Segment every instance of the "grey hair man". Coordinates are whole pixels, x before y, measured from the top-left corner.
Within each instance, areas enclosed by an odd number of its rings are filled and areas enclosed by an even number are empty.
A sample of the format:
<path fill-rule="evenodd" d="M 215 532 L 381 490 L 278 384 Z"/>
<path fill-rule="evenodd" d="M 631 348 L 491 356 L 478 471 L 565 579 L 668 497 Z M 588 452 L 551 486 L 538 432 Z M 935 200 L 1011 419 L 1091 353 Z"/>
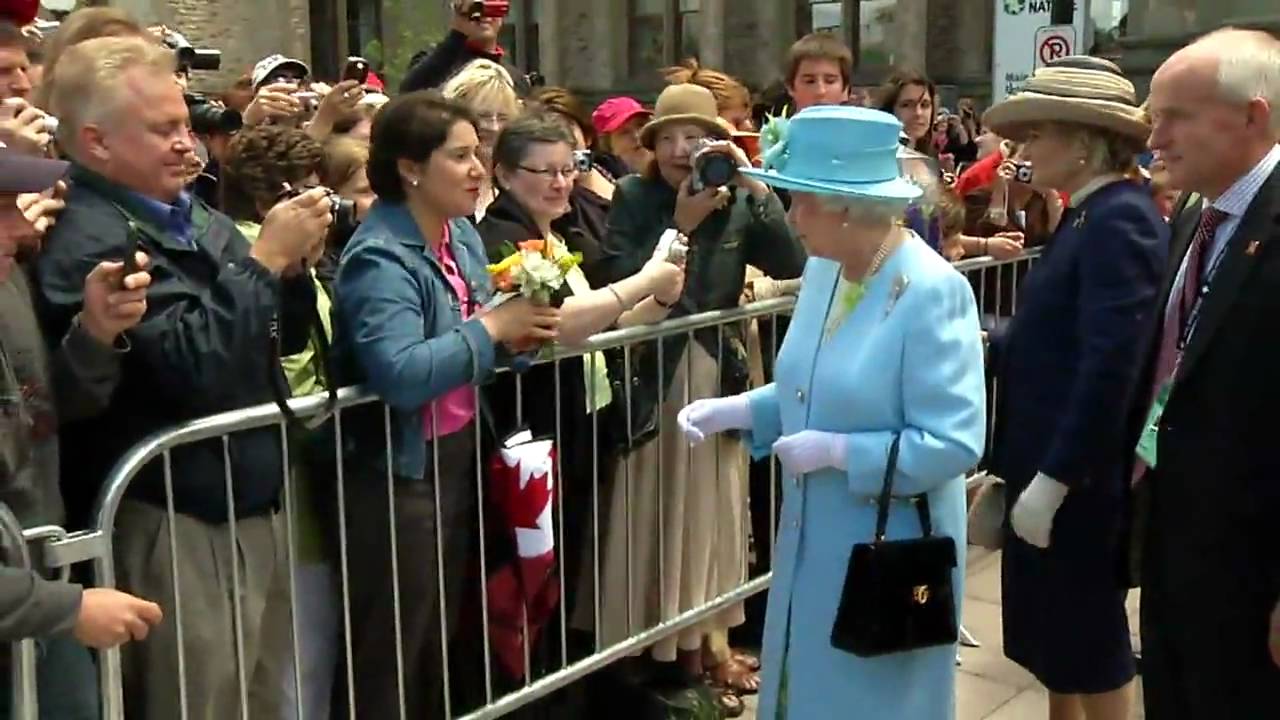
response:
<path fill-rule="evenodd" d="M 122 378 L 103 414 L 69 429 L 66 444 L 76 449 L 76 462 L 63 472 L 70 517 L 83 521 L 104 479 L 120 456 L 144 437 L 178 423 L 273 400 L 285 380 L 272 354 L 290 355 L 305 347 L 316 298 L 304 266 L 322 252 L 331 210 L 323 188 L 280 202 L 267 214 L 257 241 L 251 246 L 230 220 L 185 191 L 185 158 L 192 146 L 187 108 L 174 75 L 174 54 L 146 37 L 102 37 L 72 46 L 60 59 L 52 104 L 62 109 L 57 141 L 73 161 L 67 205 L 37 264 L 37 293 L 46 333 L 59 338 L 85 302 L 82 279 L 96 262 L 123 258 L 136 247 L 151 256 L 152 277 L 146 314 L 127 336 L 132 348 L 122 361 Z M 289 646 L 289 601 L 280 495 L 284 460 L 277 428 L 239 433 L 227 441 L 187 445 L 172 451 L 171 463 L 147 465 L 132 479 L 109 532 L 121 586 L 174 609 L 148 639 L 124 650 L 125 700 L 132 716 L 155 718 L 279 717 L 280 660 Z M 241 680 L 251 702 L 241 708 Z M 181 588 L 181 617 L 174 599 Z"/>
<path fill-rule="evenodd" d="M 1154 75 L 1148 104 L 1154 127 L 1149 144 L 1163 162 L 1174 186 L 1191 192 L 1173 219 L 1172 261 L 1159 299 L 1145 385 L 1141 385 L 1132 412 L 1133 439 L 1144 468 L 1137 485 L 1141 563 L 1144 697 L 1148 717 L 1164 719 L 1272 717 L 1280 706 L 1280 537 L 1275 524 L 1280 511 L 1280 457 L 1275 450 L 1273 413 L 1280 399 L 1280 337 L 1274 330 L 1280 307 L 1280 129 L 1280 40 L 1262 32 L 1226 29 L 1207 35 L 1171 56 Z"/>

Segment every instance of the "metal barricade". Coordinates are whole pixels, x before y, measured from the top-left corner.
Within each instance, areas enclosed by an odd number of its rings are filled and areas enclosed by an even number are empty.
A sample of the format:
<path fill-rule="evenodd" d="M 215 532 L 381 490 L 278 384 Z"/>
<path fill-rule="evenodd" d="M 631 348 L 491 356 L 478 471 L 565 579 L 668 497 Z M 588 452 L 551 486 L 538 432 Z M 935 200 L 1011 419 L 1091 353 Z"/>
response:
<path fill-rule="evenodd" d="M 35 720 L 39 717 L 38 710 L 35 639 L 29 638 L 11 644 L 11 680 L 10 717 L 16 720 Z M 6 504 L 0 503 L 0 542 L 6 555 L 6 565 L 27 571 L 31 569 L 30 557 L 21 525 Z"/>
<path fill-rule="evenodd" d="M 426 654 L 438 653 L 442 682 L 443 717 L 496 718 L 539 700 L 620 659 L 631 656 L 731 610 L 769 586 L 770 574 L 749 577 L 747 547 L 752 536 L 757 547 L 775 541 L 779 493 L 776 470 L 770 462 L 767 538 L 753 532 L 745 493 L 728 512 L 711 514 L 712 532 L 740 536 L 741 552 L 729 583 L 723 583 L 694 606 L 665 608 L 655 615 L 646 611 L 647 594 L 666 595 L 664 561 L 671 549 L 661 531 L 671 523 L 670 507 L 658 501 L 651 524 L 655 538 L 642 526 L 633 526 L 631 499 L 635 490 L 652 490 L 661 498 L 667 487 L 665 452 L 670 451 L 673 420 L 663 409 L 664 400 L 678 405 L 713 393 L 690 390 L 697 375 L 703 388 L 722 388 L 725 351 L 737 352 L 737 341 L 751 332 L 750 324 L 769 324 L 772 341 L 762 355 L 772 361 L 781 343 L 779 317 L 790 313 L 795 298 L 783 298 L 596 335 L 578 347 L 545 352 L 537 364 L 552 367 L 554 387 L 552 399 L 556 441 L 586 443 L 591 449 L 591 467 L 570 466 L 569 475 L 586 480 L 589 492 L 571 501 L 566 499 L 564 457 L 554 473 L 553 509 L 549 509 L 557 559 L 573 547 L 591 567 L 569 578 L 563 561 L 555 566 L 560 599 L 540 632 L 553 660 L 534 669 L 531 648 L 540 629 L 531 627 L 526 609 L 520 610 L 519 645 L 524 654 L 522 677 L 504 674 L 493 651 L 493 609 L 489 591 L 491 538 L 484 529 L 498 523 L 485 515 L 492 512 L 492 491 L 485 479 L 481 424 L 473 421 L 474 498 L 452 494 L 442 499 L 442 472 L 454 473 L 459 469 L 448 462 L 442 468 L 440 447 L 434 445 L 428 461 L 434 539 L 412 532 L 417 528 L 396 522 L 405 505 L 403 478 L 396 476 L 392 452 L 393 410 L 359 387 L 340 390 L 334 409 L 320 395 L 294 399 L 288 403 L 298 417 L 315 420 L 331 409 L 335 412 L 327 429 L 336 512 L 330 529 L 337 548 L 328 562 L 335 564 L 341 613 L 339 625 L 348 717 L 357 718 L 358 671 L 353 645 L 362 628 L 362 619 L 353 614 L 352 594 L 359 590 L 352 577 L 368 577 L 370 561 L 352 542 L 352 535 L 368 531 L 364 524 L 353 527 L 348 514 L 356 490 L 368 501 L 371 487 L 385 510 L 390 556 L 375 563 L 389 582 L 394 622 L 394 646 L 383 649 L 394 661 L 399 718 L 411 717 L 412 694 L 406 691 L 406 672 Z M 182 591 L 185 576 L 176 549 L 182 540 L 174 522 L 174 484 L 173 454 L 196 442 L 221 442 L 227 500 L 233 504 L 236 484 L 232 475 L 232 440 L 237 433 L 264 428 L 278 428 L 283 460 L 280 479 L 289 591 L 290 641 L 294 672 L 290 684 L 298 707 L 286 717 L 302 717 L 303 686 L 300 641 L 311 630 L 300 626 L 298 579 L 298 479 L 290 469 L 291 430 L 277 405 L 269 404 L 214 415 L 154 434 L 128 451 L 109 475 L 98 503 L 95 528 L 63 537 L 56 532 L 44 548 L 47 562 L 55 567 L 92 559 L 98 584 L 114 588 L 118 577 L 112 550 L 118 514 L 133 479 L 152 463 L 160 462 L 166 500 L 167 536 L 156 541 L 168 542 L 174 604 L 163 611 L 173 618 L 177 651 L 174 660 L 182 719 L 191 711 L 187 679 L 189 664 Z M 610 469 L 601 467 L 602 421 L 606 435 L 623 430 L 628 441 L 633 437 L 632 412 L 638 380 L 633 380 L 637 353 L 648 358 L 646 367 L 656 367 L 657 388 L 666 388 L 680 378 L 680 398 L 657 397 L 656 434 L 644 443 L 661 458 L 652 472 L 642 472 L 635 447 L 623 453 L 613 479 L 613 494 L 622 493 L 621 513 L 603 510 L 610 494 L 601 490 Z M 955 266 L 973 280 L 981 312 L 997 322 L 1012 315 L 1022 274 L 1039 253 L 1008 261 L 973 260 Z M 602 420 L 598 411 L 585 408 L 590 428 L 561 428 L 563 383 L 585 383 L 586 398 L 597 397 L 596 365 L 605 352 L 621 355 L 621 383 L 612 384 L 613 401 L 626 410 L 623 421 Z M 481 586 L 452 597 L 448 571 L 452 558 L 446 548 L 453 532 L 441 518 L 450 502 L 468 506 L 466 517 L 476 521 L 474 558 Z M 234 638 L 240 717 L 248 718 L 253 669 L 246 666 L 243 585 L 238 563 L 233 563 L 230 581 L 236 632 Z M 101 652 L 99 665 L 104 718 L 118 720 L 125 717 L 120 650 Z M 404 651 L 405 634 L 424 620 L 417 615 L 413 624 L 403 619 L 429 605 L 436 648 L 425 653 Z M 614 600 L 619 592 L 625 595 L 625 637 L 605 644 L 603 596 Z M 532 412 L 546 412 L 536 388 L 526 388 L 523 374 L 509 380 L 515 384 L 515 420 L 518 425 Z M 717 480 L 725 473 L 748 473 L 744 448 L 731 446 L 727 456 L 716 443 L 712 467 Z M 624 524 L 625 541 L 613 544 L 626 552 L 616 563 L 602 563 L 603 526 Z M 640 546 L 651 539 L 656 545 L 656 584 L 633 576 Z M 381 446 L 369 456 L 346 457 L 360 436 L 381 435 Z M 594 634 L 594 646 L 584 653 L 572 651 L 570 635 L 578 630 Z M 239 548 L 240 522 L 232 511 L 224 532 L 231 549 Z M 401 597 L 405 580 L 429 589 L 435 598 Z M 669 345 L 683 345 L 683 355 L 667 378 Z M 582 611 L 586 619 L 571 617 L 570 595 L 582 606 L 588 597 L 593 605 Z M 617 582 L 601 577 L 606 564 L 614 572 L 625 568 L 625 577 Z M 697 461 L 685 443 L 687 475 L 707 457 Z M 460 612 L 479 609 L 480 621 L 465 623 Z M 564 518 L 577 512 L 578 526 L 566 530 Z M 561 373 L 567 363 L 585 368 L 583 373 Z M 474 684 L 475 696 L 463 698 L 460 687 Z M 471 396 L 477 408 L 485 404 L 478 388 Z M 587 512 L 565 503 L 589 500 Z M 714 379 L 707 371 L 706 357 L 714 357 Z M 639 585 L 646 593 L 633 603 L 633 591 Z M 432 429 L 440 421 L 433 410 L 429 419 Z M 464 668 L 459 656 L 475 655 Z M 988 293 L 988 278 L 993 278 L 994 292 Z M 637 614 L 654 616 L 634 623 Z M 742 528 L 720 526 L 737 521 Z M 382 467 L 369 470 L 376 458 Z M 410 538 L 397 537 L 408 530 Z"/>

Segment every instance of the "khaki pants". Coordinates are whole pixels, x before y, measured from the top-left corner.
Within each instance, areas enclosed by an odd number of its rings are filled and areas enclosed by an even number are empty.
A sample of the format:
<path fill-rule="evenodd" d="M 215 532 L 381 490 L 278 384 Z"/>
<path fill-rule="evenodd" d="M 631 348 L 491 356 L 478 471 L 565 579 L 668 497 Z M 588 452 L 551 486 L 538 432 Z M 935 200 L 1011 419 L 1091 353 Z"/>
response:
<path fill-rule="evenodd" d="M 117 516 L 114 549 L 120 588 L 161 604 L 165 620 L 143 641 L 123 647 L 124 694 L 129 720 L 173 720 L 182 719 L 177 624 L 172 558 L 176 555 L 181 602 L 187 719 L 221 720 L 240 717 L 240 677 L 237 650 L 237 631 L 242 642 L 244 683 L 250 718 L 274 720 L 281 716 L 282 665 L 291 651 L 288 569 L 283 518 L 271 515 L 237 521 L 237 547 L 233 553 L 228 525 L 213 525 L 180 513 L 172 520 L 177 552 L 171 548 L 166 510 L 136 501 L 124 501 Z M 239 582 L 240 614 L 237 618 L 234 600 L 233 567 Z"/>

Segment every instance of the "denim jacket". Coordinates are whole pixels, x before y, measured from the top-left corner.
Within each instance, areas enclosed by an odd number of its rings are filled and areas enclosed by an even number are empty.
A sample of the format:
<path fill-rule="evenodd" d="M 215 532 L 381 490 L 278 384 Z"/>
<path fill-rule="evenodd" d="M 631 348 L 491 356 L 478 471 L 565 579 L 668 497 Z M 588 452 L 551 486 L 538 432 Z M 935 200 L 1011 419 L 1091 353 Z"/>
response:
<path fill-rule="evenodd" d="M 343 251 L 336 281 L 337 322 L 342 349 L 352 357 L 365 384 L 392 408 L 393 472 L 400 477 L 423 478 L 427 456 L 424 434 L 424 408 L 432 401 L 461 386 L 481 384 L 491 376 L 496 362 L 495 344 L 473 311 L 491 300 L 492 292 L 482 240 L 466 218 L 449 221 L 451 248 L 459 269 L 470 287 L 473 317 L 463 322 L 461 304 L 447 280 L 443 266 L 427 245 L 405 204 L 378 201 Z"/>

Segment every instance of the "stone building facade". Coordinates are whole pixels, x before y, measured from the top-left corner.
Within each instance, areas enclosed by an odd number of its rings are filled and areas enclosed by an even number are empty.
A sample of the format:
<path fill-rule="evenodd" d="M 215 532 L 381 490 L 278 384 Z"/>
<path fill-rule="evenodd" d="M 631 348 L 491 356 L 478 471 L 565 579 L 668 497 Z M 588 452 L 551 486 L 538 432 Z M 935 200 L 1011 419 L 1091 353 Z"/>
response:
<path fill-rule="evenodd" d="M 550 83 L 566 85 L 589 97 L 622 92 L 651 98 L 662 85 L 657 69 L 695 54 L 705 66 L 725 69 L 758 89 L 779 78 L 786 49 L 795 39 L 815 28 L 838 32 L 855 50 L 859 63 L 856 84 L 873 85 L 895 64 L 923 69 L 943 88 L 944 101 L 957 94 L 989 96 L 995 3 L 1020 0 L 511 0 L 511 15 L 504 30 L 504 45 L 517 65 L 539 71 Z M 393 81 L 415 53 L 441 37 L 447 28 L 449 0 L 106 0 L 130 10 L 147 22 L 164 22 L 182 30 L 194 42 L 224 50 L 224 77 L 204 81 L 221 82 L 243 72 L 264 55 L 278 51 L 310 60 L 321 78 L 335 74 L 348 53 L 382 58 Z M 1229 24 L 1280 29 L 1280 0 L 1076 0 L 1077 12 L 1088 13 L 1091 50 L 1118 60 L 1144 88 L 1151 71 L 1174 49 L 1205 30 Z"/>

